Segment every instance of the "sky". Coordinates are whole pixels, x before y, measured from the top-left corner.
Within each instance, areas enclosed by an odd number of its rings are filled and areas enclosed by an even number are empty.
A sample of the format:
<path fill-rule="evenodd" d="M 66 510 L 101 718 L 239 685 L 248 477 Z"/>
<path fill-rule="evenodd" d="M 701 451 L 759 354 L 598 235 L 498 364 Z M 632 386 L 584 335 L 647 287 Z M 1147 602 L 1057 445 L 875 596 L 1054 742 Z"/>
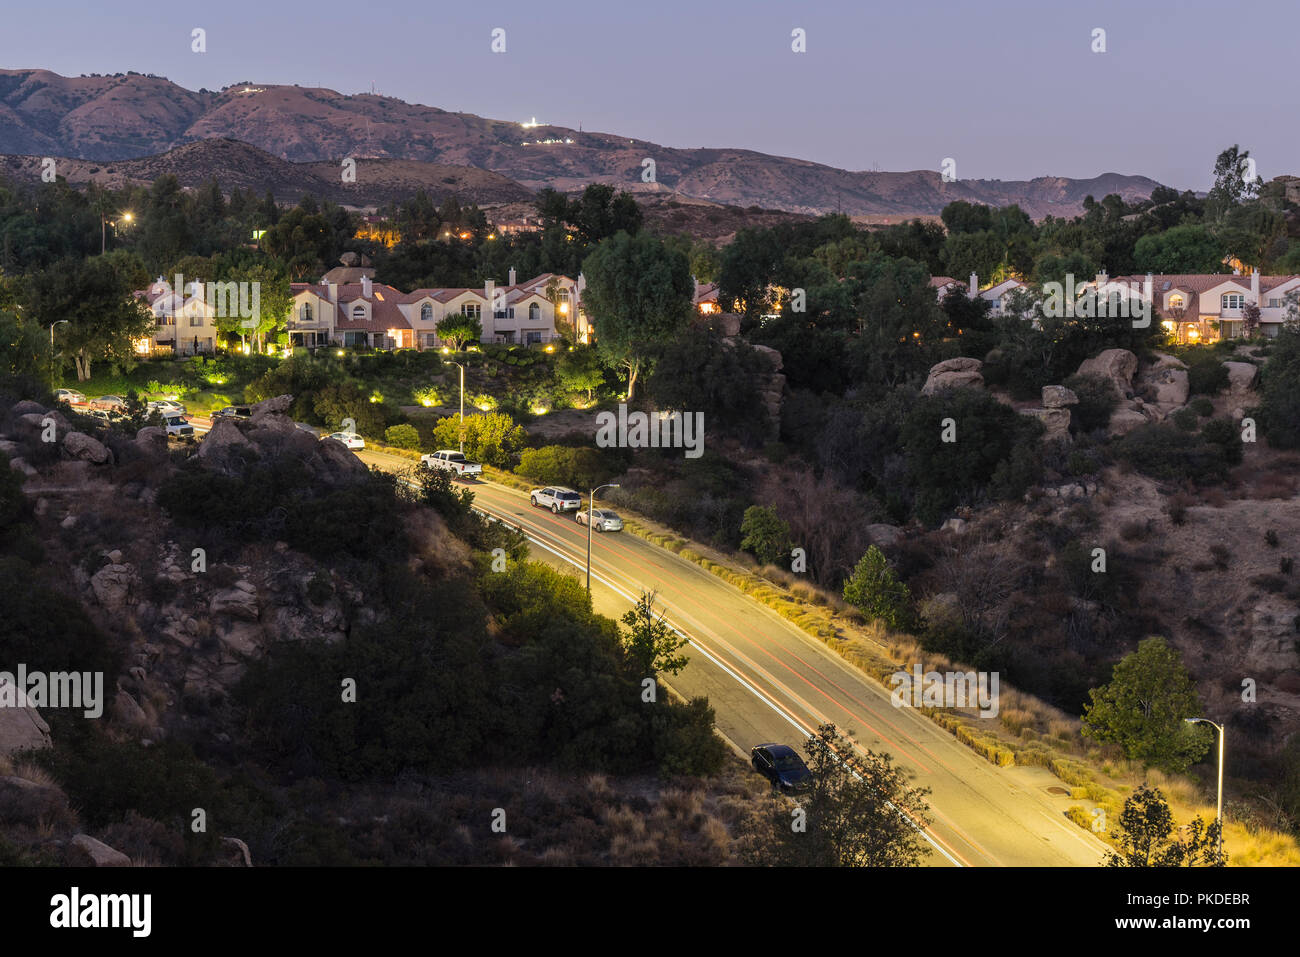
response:
<path fill-rule="evenodd" d="M 937 170 L 951 157 L 958 178 L 1025 179 L 1040 176 L 1090 177 L 1106 172 L 1146 175 L 1175 188 L 1208 189 L 1217 152 L 1235 142 L 1250 150 L 1262 178 L 1300 171 L 1295 38 L 1300 16 L 1298 0 L 1122 0 L 910 0 L 888 4 L 867 0 L 768 2 L 764 0 L 640 0 L 495 2 L 231 0 L 201 4 L 121 0 L 65 15 L 42 4 L 7 4 L 0 33 L 0 67 L 48 69 L 63 74 L 134 72 L 160 74 L 189 89 L 217 89 L 242 81 L 323 86 L 345 93 L 377 92 L 413 102 L 505 120 L 529 120 L 626 135 L 674 147 L 735 147 L 806 159 L 850 170 Z M 190 49 L 194 28 L 206 30 L 206 53 Z M 492 53 L 492 30 L 505 30 L 505 53 Z M 805 30 L 806 52 L 792 51 L 794 29 Z M 1104 30 L 1105 52 L 1093 52 L 1097 29 Z"/>

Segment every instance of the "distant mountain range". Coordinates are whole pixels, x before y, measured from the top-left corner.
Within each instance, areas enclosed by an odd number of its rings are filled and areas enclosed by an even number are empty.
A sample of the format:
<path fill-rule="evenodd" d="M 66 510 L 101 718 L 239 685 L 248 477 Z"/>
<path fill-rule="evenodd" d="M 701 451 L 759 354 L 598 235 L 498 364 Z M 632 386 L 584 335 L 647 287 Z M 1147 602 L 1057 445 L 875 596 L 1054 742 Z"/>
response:
<path fill-rule="evenodd" d="M 947 203 L 959 199 L 994 205 L 1018 204 L 1033 217 L 1077 215 L 1085 196 L 1117 193 L 1128 200 L 1145 198 L 1159 183 L 1146 177 L 1108 173 L 1088 179 L 1042 176 L 1029 181 L 961 180 L 945 184 L 936 171 L 852 172 L 812 162 L 740 149 L 677 149 L 619 135 L 488 119 L 370 94 L 344 95 L 328 89 L 239 83 L 220 91 L 189 91 L 162 77 L 139 75 L 65 77 L 45 70 L 0 70 L 0 153 L 80 159 L 105 167 L 113 161 L 139 160 L 126 176 L 190 169 L 198 160 L 226 164 L 250 185 L 276 190 L 281 175 L 306 186 L 312 175 L 333 191 L 343 157 L 358 158 L 358 182 L 364 181 L 364 159 L 384 160 L 384 183 L 398 192 L 438 180 L 480 203 L 491 193 L 505 203 L 548 185 L 566 192 L 595 181 L 622 184 L 637 192 L 671 192 L 723 204 L 760 207 L 812 215 L 836 211 L 871 218 L 938 214 Z M 262 154 L 239 154 L 235 143 L 193 154 L 177 148 L 211 139 L 236 140 L 259 148 L 280 164 L 261 172 Z M 643 159 L 655 160 L 656 184 L 642 184 Z M 313 193 L 340 198 L 321 186 L 311 186 Z M 224 187 L 237 184 L 214 169 Z M 399 161 L 422 161 L 404 169 Z"/>

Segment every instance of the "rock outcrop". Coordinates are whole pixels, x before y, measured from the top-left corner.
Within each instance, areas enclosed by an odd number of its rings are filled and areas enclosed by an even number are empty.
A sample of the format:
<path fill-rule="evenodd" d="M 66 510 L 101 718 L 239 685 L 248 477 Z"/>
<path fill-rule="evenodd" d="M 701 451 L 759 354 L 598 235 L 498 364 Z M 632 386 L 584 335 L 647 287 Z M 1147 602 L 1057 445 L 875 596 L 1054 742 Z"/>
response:
<path fill-rule="evenodd" d="M 1097 376 L 1110 381 L 1121 399 L 1131 397 L 1133 379 L 1138 367 L 1138 361 L 1135 354 L 1126 349 L 1109 349 L 1102 351 L 1098 356 L 1082 361 L 1076 374 Z"/>
<path fill-rule="evenodd" d="M 956 357 L 936 364 L 931 368 L 921 391 L 922 395 L 932 395 L 945 390 L 960 387 L 983 388 L 984 382 L 981 372 L 982 364 L 980 360 L 968 357 Z"/>
<path fill-rule="evenodd" d="M 1259 369 L 1255 364 L 1247 362 L 1229 361 L 1224 363 L 1228 373 L 1228 393 L 1233 396 L 1243 396 L 1251 392 L 1254 388 L 1258 377 Z"/>
<path fill-rule="evenodd" d="M 94 867 L 131 867 L 131 861 L 128 856 L 96 839 L 84 834 L 78 834 L 72 838 L 67 851 L 67 862 L 69 866 Z"/>
<path fill-rule="evenodd" d="M 94 464 L 106 464 L 110 462 L 112 455 L 109 449 L 95 438 L 79 432 L 68 432 L 63 438 L 63 450 L 73 458 L 90 462 Z"/>

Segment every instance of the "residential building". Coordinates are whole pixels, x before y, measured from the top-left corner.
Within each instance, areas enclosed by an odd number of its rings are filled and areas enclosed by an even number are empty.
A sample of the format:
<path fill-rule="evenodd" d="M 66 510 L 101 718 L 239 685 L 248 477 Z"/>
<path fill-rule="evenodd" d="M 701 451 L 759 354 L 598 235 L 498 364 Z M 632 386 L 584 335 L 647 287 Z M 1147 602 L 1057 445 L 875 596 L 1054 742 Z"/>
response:
<path fill-rule="evenodd" d="M 1246 335 L 1244 312 L 1246 305 L 1259 306 L 1259 333 L 1274 338 L 1288 318 L 1288 296 L 1294 293 L 1300 295 L 1300 275 L 1263 276 L 1256 272 L 1247 276 L 1235 274 L 1153 274 L 1115 277 L 1097 276 L 1096 287 L 1102 292 L 1119 287 L 1135 290 L 1150 290 L 1155 312 L 1165 329 L 1174 335 L 1178 342 L 1212 342 L 1222 338 L 1237 338 Z"/>
<path fill-rule="evenodd" d="M 718 298 L 718 291 L 719 287 L 717 283 L 701 283 L 695 279 L 694 307 L 700 315 L 709 315 L 721 313 Z"/>
<path fill-rule="evenodd" d="M 171 354 L 178 355 L 210 354 L 214 352 L 218 334 L 216 323 L 216 304 L 205 295 L 205 285 L 199 281 L 188 283 L 178 293 L 163 277 L 159 277 L 147 290 L 136 290 L 135 297 L 147 305 L 154 318 L 154 324 L 148 335 L 133 341 L 135 352 L 142 356 Z"/>

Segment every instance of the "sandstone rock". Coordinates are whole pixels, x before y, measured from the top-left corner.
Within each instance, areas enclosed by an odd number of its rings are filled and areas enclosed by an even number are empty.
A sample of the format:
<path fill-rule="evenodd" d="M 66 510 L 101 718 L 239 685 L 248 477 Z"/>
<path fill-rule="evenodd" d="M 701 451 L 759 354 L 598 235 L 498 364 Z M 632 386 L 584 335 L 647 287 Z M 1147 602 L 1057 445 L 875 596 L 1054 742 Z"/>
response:
<path fill-rule="evenodd" d="M 15 417 L 19 417 L 30 414 L 44 414 L 47 410 L 40 404 L 31 400 L 21 400 L 13 405 L 10 410 L 10 414 Z"/>
<path fill-rule="evenodd" d="M 40 436 L 47 430 L 49 421 L 54 423 L 56 439 L 71 431 L 71 423 L 58 411 L 51 412 L 29 413 L 18 416 L 15 422 L 16 427 L 15 433 L 20 435 L 33 436 Z"/>
<path fill-rule="evenodd" d="M 292 395 L 280 395 L 263 400 L 254 404 L 250 408 L 254 422 L 264 415 L 287 413 L 292 404 L 293 399 Z"/>
<path fill-rule="evenodd" d="M 1141 382 L 1155 393 L 1155 404 L 1167 409 L 1186 405 L 1189 393 L 1189 379 L 1187 370 L 1170 367 L 1154 368 L 1141 378 Z"/>
<path fill-rule="evenodd" d="M 251 855 L 247 844 L 238 838 L 226 837 L 219 838 L 227 855 L 221 866 L 233 866 L 252 867 Z"/>
<path fill-rule="evenodd" d="M 251 592 L 235 587 L 218 592 L 211 599 L 209 609 L 212 615 L 223 615 L 243 621 L 255 621 L 260 617 L 260 613 L 255 592 Z"/>
<path fill-rule="evenodd" d="M 78 519 L 77 515 L 69 513 L 60 523 L 60 527 L 66 529 L 70 529 L 76 526 Z"/>
<path fill-rule="evenodd" d="M 1228 391 L 1230 395 L 1239 396 L 1244 394 L 1253 389 L 1260 370 L 1253 363 L 1230 361 L 1223 363 L 1228 372 Z"/>
<path fill-rule="evenodd" d="M 883 547 L 893 545 L 903 537 L 903 530 L 897 526 L 882 523 L 867 525 L 866 530 L 867 539 L 871 544 Z"/>
<path fill-rule="evenodd" d="M 1036 418 L 1045 426 L 1044 441 L 1065 440 L 1070 440 L 1069 426 L 1071 421 L 1071 414 L 1069 408 L 1032 408 L 1020 410 L 1021 414 Z"/>
<path fill-rule="evenodd" d="M 950 531 L 956 534 L 961 534 L 965 532 L 968 524 L 965 519 L 957 518 L 949 518 L 941 525 L 941 531 Z"/>
<path fill-rule="evenodd" d="M 203 439 L 197 456 L 207 464 L 221 465 L 228 454 L 235 448 L 253 448 L 252 444 L 243 434 L 233 419 L 229 417 L 215 417 L 211 429 Z"/>
<path fill-rule="evenodd" d="M 0 778 L 0 822 L 26 824 L 36 826 L 43 821 L 49 821 L 68 809 L 67 795 L 57 787 L 40 784 L 20 777 L 6 776 Z"/>
<path fill-rule="evenodd" d="M 119 689 L 116 694 L 112 706 L 112 715 L 117 722 L 129 726 L 143 726 L 148 724 L 148 719 L 145 713 L 136 700 L 129 692 Z"/>
<path fill-rule="evenodd" d="M 1079 400 L 1076 394 L 1068 388 L 1061 385 L 1049 385 L 1041 387 L 1042 405 L 1045 409 L 1059 409 L 1078 404 Z"/>
<path fill-rule="evenodd" d="M 315 461 L 319 463 L 318 471 L 323 472 L 325 477 L 338 481 L 343 481 L 368 474 L 368 468 L 358 457 L 337 441 L 317 441 L 315 445 L 316 457 Z"/>
<path fill-rule="evenodd" d="M 983 388 L 984 381 L 981 373 L 982 361 L 967 357 L 958 357 L 938 363 L 931 368 L 921 391 L 923 395 L 931 395 L 946 389 L 962 387 Z"/>
<path fill-rule="evenodd" d="M 1149 422 L 1147 417 L 1135 409 L 1119 408 L 1112 412 L 1108 424 L 1108 434 L 1113 437 L 1124 435 Z"/>
<path fill-rule="evenodd" d="M 21 688 L 5 688 L 2 692 L 5 701 L 14 700 L 15 706 L 0 706 L 0 756 L 8 756 L 24 750 L 37 750 L 50 747 L 52 743 L 49 726 L 40 715 L 36 708 L 30 706 L 29 700 Z"/>
<path fill-rule="evenodd" d="M 1132 381 L 1138 366 L 1138 359 L 1131 351 L 1123 349 L 1110 349 L 1102 351 L 1098 356 L 1082 361 L 1076 374 L 1098 376 L 1111 382 L 1121 398 L 1127 397 L 1132 392 Z"/>
<path fill-rule="evenodd" d="M 126 564 L 110 563 L 97 571 L 91 578 L 90 583 L 97 599 L 104 608 L 111 611 L 121 610 L 127 603 L 129 595 L 137 577 L 132 566 Z"/>
<path fill-rule="evenodd" d="M 135 437 L 135 445 L 151 457 L 158 457 L 166 454 L 167 446 L 167 436 L 164 428 L 152 426 L 148 426 L 138 430 Z"/>
<path fill-rule="evenodd" d="M 69 432 L 63 438 L 63 449 L 73 458 L 97 464 L 107 463 L 111 457 L 110 451 L 99 441 L 83 433 L 75 432 Z"/>
<path fill-rule="evenodd" d="M 10 459 L 9 464 L 11 470 L 20 472 L 29 477 L 34 477 L 39 474 L 38 470 L 29 463 L 24 458 L 18 457 Z"/>
<path fill-rule="evenodd" d="M 68 847 L 68 865 L 87 867 L 131 867 L 130 857 L 85 834 L 77 834 L 71 841 Z"/>

